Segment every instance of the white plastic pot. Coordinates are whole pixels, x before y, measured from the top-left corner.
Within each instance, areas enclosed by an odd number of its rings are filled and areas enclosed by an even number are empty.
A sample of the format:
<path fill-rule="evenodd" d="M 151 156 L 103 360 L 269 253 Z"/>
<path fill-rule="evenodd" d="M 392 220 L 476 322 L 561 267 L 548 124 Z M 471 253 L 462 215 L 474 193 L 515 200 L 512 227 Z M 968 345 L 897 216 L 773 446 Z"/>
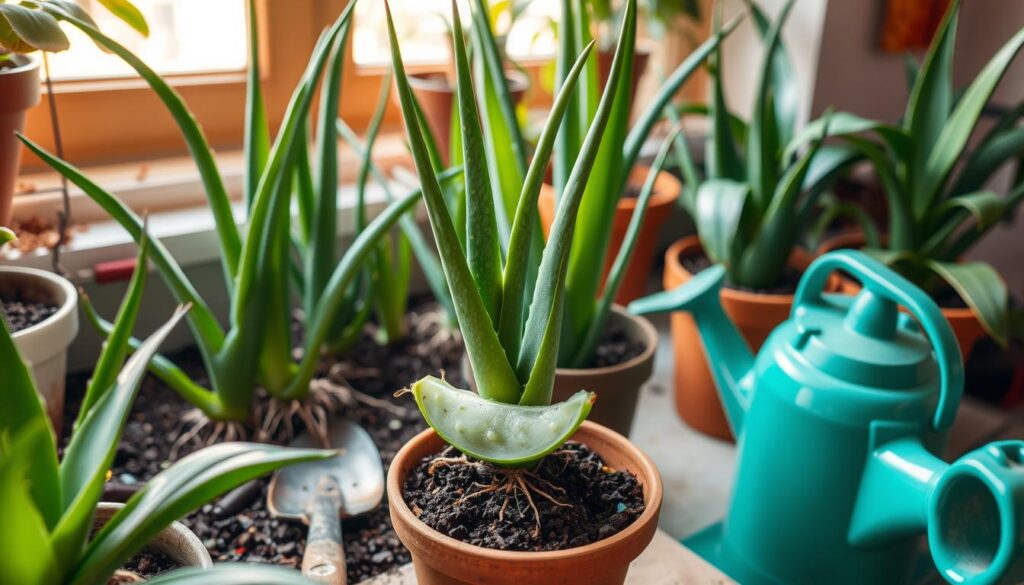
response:
<path fill-rule="evenodd" d="M 37 387 L 45 402 L 47 411 L 56 433 L 60 434 L 64 411 L 67 351 L 78 332 L 77 291 L 69 281 L 50 272 L 29 268 L 0 266 L 0 297 L 13 296 L 12 291 L 17 291 L 20 297 L 29 300 L 51 303 L 59 307 L 55 314 L 43 321 L 14 334 L 13 338 L 22 358 L 30 365 Z"/>

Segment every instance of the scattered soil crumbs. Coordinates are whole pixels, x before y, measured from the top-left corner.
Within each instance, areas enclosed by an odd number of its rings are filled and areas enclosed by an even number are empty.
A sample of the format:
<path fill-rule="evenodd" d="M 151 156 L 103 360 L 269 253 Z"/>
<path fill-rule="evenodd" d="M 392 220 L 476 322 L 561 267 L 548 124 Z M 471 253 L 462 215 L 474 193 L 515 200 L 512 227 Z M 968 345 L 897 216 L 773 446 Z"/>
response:
<path fill-rule="evenodd" d="M 582 546 L 607 538 L 623 530 L 639 517 L 644 509 L 643 488 L 631 473 L 609 469 L 597 454 L 584 445 L 571 442 L 543 460 L 533 472 L 518 471 L 531 494 L 529 500 L 521 489 L 487 491 L 486 487 L 508 481 L 508 472 L 489 464 L 472 460 L 445 465 L 444 460 L 458 456 L 458 452 L 449 447 L 440 454 L 424 458 L 408 477 L 403 490 L 404 499 L 417 516 L 429 526 L 447 535 L 471 544 L 499 550 L 532 551 L 550 551 Z M 539 510 L 539 528 L 536 514 Z"/>
<path fill-rule="evenodd" d="M 128 563 L 122 566 L 121 570 L 138 576 L 147 580 L 165 572 L 178 568 L 178 564 L 162 553 L 148 550 L 144 550 L 131 558 Z M 116 576 L 107 583 L 120 583 L 122 582 L 129 583 L 133 581 L 121 580 Z"/>
<path fill-rule="evenodd" d="M 38 216 L 34 216 L 22 221 L 13 221 L 9 227 L 15 232 L 17 238 L 6 245 L 4 249 L 16 250 L 22 254 L 27 254 L 40 249 L 51 249 L 56 246 L 60 238 L 60 233 L 52 220 Z M 72 241 L 74 233 L 84 231 L 84 226 L 71 226 L 66 229 L 65 246 Z M 16 193 L 21 194 L 27 194 L 35 191 L 35 186 L 21 181 L 17 186 Z"/>
<path fill-rule="evenodd" d="M 17 295 L 13 298 L 0 298 L 0 310 L 7 318 L 14 333 L 42 322 L 56 313 L 59 308 L 56 304 L 25 299 Z"/>
<path fill-rule="evenodd" d="M 760 294 L 781 295 L 791 295 L 795 293 L 803 273 L 787 265 L 782 275 L 782 282 L 775 287 L 765 288 L 754 288 L 735 285 L 727 281 L 724 285 L 730 289 Z M 696 274 L 713 265 L 710 259 L 704 254 L 693 256 L 681 256 L 680 260 L 684 268 L 692 274 Z"/>
<path fill-rule="evenodd" d="M 462 385 L 458 364 L 463 352 L 461 341 L 441 328 L 436 310 L 421 299 L 413 301 L 409 336 L 405 342 L 384 348 L 378 345 L 370 326 L 343 362 L 324 358 L 320 374 L 340 384 L 347 383 L 357 394 L 338 413 L 364 426 L 379 447 L 386 470 L 399 448 L 426 427 L 412 401 L 393 398 L 392 393 L 426 375 L 438 375 L 443 369 L 451 382 Z M 222 497 L 182 520 L 208 547 L 214 562 L 238 561 L 277 564 L 299 568 L 304 551 L 307 527 L 302 523 L 271 518 L 265 506 L 269 476 Z M 122 500 L 165 467 L 172 458 L 173 441 L 182 434 L 181 416 L 192 408 L 174 392 L 149 375 L 144 382 L 120 444 L 105 495 L 108 501 Z M 392 529 L 385 497 L 378 509 L 364 516 L 345 520 L 343 528 L 349 582 L 357 583 L 410 562 L 410 557 Z M 68 436 L 88 375 L 82 374 L 68 378 L 68 401 L 64 437 Z M 200 384 L 207 384 L 199 354 L 194 348 L 169 357 Z M 180 447 L 177 460 L 201 447 L 194 442 Z"/>

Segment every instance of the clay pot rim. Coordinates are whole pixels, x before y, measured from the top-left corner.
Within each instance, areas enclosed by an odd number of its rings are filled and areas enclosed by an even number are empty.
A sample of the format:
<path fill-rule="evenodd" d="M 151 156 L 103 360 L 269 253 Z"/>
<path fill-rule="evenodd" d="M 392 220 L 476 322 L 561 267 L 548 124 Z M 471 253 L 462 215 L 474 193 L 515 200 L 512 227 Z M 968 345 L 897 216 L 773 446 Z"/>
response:
<path fill-rule="evenodd" d="M 587 545 L 554 551 L 505 551 L 473 545 L 443 534 L 428 526 L 414 515 L 405 501 L 399 476 L 402 466 L 397 463 L 408 456 L 407 454 L 426 441 L 434 441 L 445 444 L 432 428 L 428 428 L 409 440 L 397 453 L 388 471 L 386 487 L 391 512 L 398 515 L 408 527 L 445 548 L 456 549 L 493 562 L 522 562 L 541 563 L 554 561 L 572 556 L 587 556 L 596 555 L 620 545 L 631 538 L 659 516 L 663 493 L 663 487 L 659 471 L 651 459 L 634 444 L 619 433 L 590 421 L 584 421 L 574 437 L 580 433 L 603 436 L 607 442 L 617 444 L 632 462 L 636 463 L 636 475 L 644 490 L 645 506 L 643 513 L 624 529 L 609 537 Z"/>
<path fill-rule="evenodd" d="M 559 367 L 555 369 L 558 374 L 573 376 L 574 375 L 597 376 L 609 375 L 613 373 L 634 368 L 652 360 L 657 348 L 658 335 L 656 329 L 646 317 L 631 314 L 621 305 L 613 304 L 609 316 L 614 315 L 624 319 L 632 321 L 638 325 L 644 337 L 645 347 L 644 351 L 630 359 L 615 365 L 590 368 L 571 368 Z"/>
<path fill-rule="evenodd" d="M 34 268 L 14 266 L 0 266 L 0 281 L 5 280 L 5 276 L 11 274 L 22 275 L 30 279 L 34 278 L 43 281 L 48 291 L 60 291 L 64 296 L 63 302 L 58 298 L 52 298 L 51 302 L 60 305 L 56 312 L 42 321 L 11 335 L 15 340 L 31 336 L 52 325 L 59 321 L 67 318 L 69 314 L 75 311 L 77 307 L 77 291 L 72 283 L 66 279 L 50 272 Z"/>
<path fill-rule="evenodd" d="M 174 561 L 182 568 L 194 567 L 208 569 L 213 567 L 213 562 L 208 550 L 196 534 L 179 521 L 175 520 L 154 536 L 150 543 L 146 543 L 138 552 L 146 550 L 155 551 L 169 556 L 168 551 L 169 547 L 150 544 L 161 535 L 172 535 L 180 541 L 182 551 L 187 549 L 198 563 L 194 565 L 185 565 L 178 561 Z M 100 522 L 104 524 L 110 521 L 120 510 L 124 508 L 125 504 L 117 502 L 101 502 L 97 503 L 95 523 Z"/>
<path fill-rule="evenodd" d="M 448 82 L 446 77 L 442 74 L 436 71 L 429 72 L 409 73 L 408 80 L 410 86 L 416 89 L 453 94 L 455 90 Z M 525 91 L 530 87 L 531 83 L 529 76 L 515 69 L 505 71 L 506 79 L 509 83 L 509 92 Z"/>
<path fill-rule="evenodd" d="M 16 53 L 12 59 L 16 66 L 8 68 L 0 68 L 0 77 L 10 75 L 15 75 L 22 74 L 40 67 L 41 60 L 32 55 Z"/>
<path fill-rule="evenodd" d="M 692 277 L 692 273 L 683 266 L 680 257 L 691 252 L 696 248 L 703 251 L 699 236 L 691 235 L 676 241 L 669 247 L 666 253 L 666 269 L 676 275 L 688 275 Z M 782 294 L 760 293 L 739 290 L 723 286 L 720 292 L 723 296 L 737 302 L 756 304 L 783 305 L 792 304 L 795 294 Z"/>
<path fill-rule="evenodd" d="M 648 204 L 648 209 L 673 205 L 682 192 L 682 185 L 679 179 L 665 170 L 661 170 L 655 178 L 655 190 Z M 642 186 L 645 178 L 637 182 L 632 181 L 633 177 L 638 171 L 642 171 L 644 178 L 650 173 L 652 167 L 642 164 L 635 164 L 632 169 L 627 184 Z M 617 209 L 632 210 L 636 208 L 637 198 L 620 196 Z"/>
<path fill-rule="evenodd" d="M 647 39 L 637 38 L 635 43 L 634 52 L 635 56 L 646 56 L 648 57 L 656 51 L 658 43 L 652 39 Z M 598 53 L 604 55 L 608 55 L 610 56 L 614 54 L 614 47 L 610 48 L 611 49 L 598 48 Z"/>

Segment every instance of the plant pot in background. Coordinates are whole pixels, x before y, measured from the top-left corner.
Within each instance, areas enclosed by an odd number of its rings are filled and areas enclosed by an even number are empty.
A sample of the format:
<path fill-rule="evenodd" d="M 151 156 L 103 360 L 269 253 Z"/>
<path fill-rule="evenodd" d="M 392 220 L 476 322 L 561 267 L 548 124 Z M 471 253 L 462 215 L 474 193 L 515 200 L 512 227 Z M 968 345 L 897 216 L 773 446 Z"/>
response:
<path fill-rule="evenodd" d="M 970 308 L 950 308 L 940 307 L 943 315 L 949 323 L 960 348 L 964 363 L 968 361 L 977 342 L 986 337 L 988 334 L 977 317 Z M 866 241 L 863 233 L 856 231 L 842 234 L 829 238 L 822 242 L 817 251 L 819 255 L 832 251 L 842 249 L 861 249 L 865 247 Z M 848 278 L 841 278 L 840 283 L 840 290 L 846 294 L 856 294 L 861 288 L 859 283 Z"/>
<path fill-rule="evenodd" d="M 642 78 L 645 72 L 653 50 L 653 45 L 650 43 L 638 41 L 635 48 L 633 61 L 630 97 L 631 95 L 631 107 L 634 102 Z M 614 51 L 610 50 L 599 50 L 598 55 L 598 70 L 601 87 L 604 88 L 610 75 L 611 67 L 614 56 Z"/>
<path fill-rule="evenodd" d="M 408 475 L 423 458 L 441 451 L 445 444 L 430 428 L 416 436 L 399 451 L 388 472 L 387 487 L 391 518 L 398 537 L 411 552 L 419 585 L 541 585 L 548 584 L 571 585 L 620 585 L 624 582 L 629 565 L 648 546 L 657 528 L 662 496 L 662 484 L 657 470 L 648 457 L 624 437 L 588 420 L 571 439 L 585 444 L 599 454 L 609 467 L 631 471 L 643 487 L 646 508 L 639 518 L 620 532 L 592 544 L 560 551 L 540 552 L 503 551 L 474 546 L 437 532 L 419 520 L 404 501 L 402 488 Z"/>
<path fill-rule="evenodd" d="M 213 564 L 209 552 L 197 536 L 179 522 L 174 522 L 159 533 L 145 545 L 144 549 L 154 553 L 163 554 L 180 568 L 210 568 Z M 117 503 L 99 503 L 94 520 L 94 529 L 98 530 L 116 514 L 125 505 Z"/>
<path fill-rule="evenodd" d="M 670 173 L 663 171 L 657 175 L 653 194 L 629 264 L 615 302 L 624 305 L 644 295 L 655 254 L 659 229 L 670 216 L 681 191 L 681 185 L 678 179 Z M 637 197 L 622 196 L 617 204 L 604 268 L 603 281 L 607 279 L 608 274 L 621 246 L 637 203 Z M 544 232 L 546 237 L 554 220 L 556 206 L 553 187 L 546 183 L 542 186 L 538 201 L 539 211 Z M 648 166 L 636 165 L 630 173 L 629 184 L 638 190 L 643 184 L 650 170 Z"/>
<path fill-rule="evenodd" d="M 708 365 L 698 328 L 692 316 L 683 312 L 674 312 L 671 316 L 671 327 L 674 350 L 675 404 L 680 417 L 690 426 L 706 434 L 725 440 L 735 440 L 722 409 L 717 388 Z M 788 319 L 793 300 L 793 295 L 763 294 L 723 288 L 721 295 L 722 307 L 755 353 L 769 335 L 779 324 Z M 663 285 L 665 290 L 671 290 L 689 281 L 694 275 L 682 265 L 682 258 L 704 255 L 698 236 L 690 236 L 674 243 L 666 252 Z M 802 271 L 809 265 L 813 257 L 803 250 L 795 249 L 788 264 Z"/>
<path fill-rule="evenodd" d="M 441 157 L 447 162 L 449 151 L 452 109 L 455 95 L 454 89 L 445 73 L 434 73 L 410 74 L 407 81 L 421 106 L 431 132 L 436 138 Z M 530 85 L 529 77 L 518 71 L 507 71 L 506 75 L 513 103 L 517 104 L 521 101 Z"/>
<path fill-rule="evenodd" d="M 52 273 L 36 269 L 6 266 L 1 266 L 0 271 L 0 297 L 9 298 L 16 297 L 55 305 L 59 308 L 53 315 L 41 322 L 13 334 L 14 342 L 23 359 L 29 364 L 37 386 L 46 404 L 46 410 L 56 433 L 60 435 L 64 411 L 67 349 L 78 333 L 77 293 L 73 285 L 65 279 Z"/>
<path fill-rule="evenodd" d="M 13 197 L 19 169 L 22 146 L 14 133 L 23 131 L 27 111 L 39 103 L 40 91 L 39 60 L 31 57 L 16 54 L 13 59 L 16 66 L 12 68 L 0 68 L 0 225 L 6 226 L 10 223 L 13 206 Z"/>
<path fill-rule="evenodd" d="M 614 305 L 609 316 L 609 324 L 621 329 L 630 340 L 642 342 L 646 349 L 639 355 L 618 365 L 596 368 L 556 368 L 552 399 L 553 403 L 565 401 L 580 390 L 592 391 L 598 396 L 587 419 L 629 437 L 640 391 L 652 374 L 657 346 L 657 331 L 646 318 L 629 314 L 622 306 Z M 476 390 L 473 375 L 467 359 L 463 356 L 462 365 L 463 376 L 472 389 Z"/>

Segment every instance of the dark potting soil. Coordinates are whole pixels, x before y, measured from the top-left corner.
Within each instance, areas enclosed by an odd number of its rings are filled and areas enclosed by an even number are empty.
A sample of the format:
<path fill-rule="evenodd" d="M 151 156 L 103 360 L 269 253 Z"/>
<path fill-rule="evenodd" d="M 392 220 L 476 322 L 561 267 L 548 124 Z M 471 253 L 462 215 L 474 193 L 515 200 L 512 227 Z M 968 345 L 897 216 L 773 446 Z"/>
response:
<path fill-rule="evenodd" d="M 440 453 L 424 458 L 410 474 L 403 488 L 403 498 L 419 519 L 436 530 L 464 542 L 493 549 L 523 551 L 553 551 L 586 545 L 612 536 L 634 522 L 644 510 L 643 488 L 631 473 L 608 468 L 597 454 L 584 445 L 571 442 L 543 460 L 524 480 L 531 488 L 530 500 L 519 488 L 509 491 L 503 488 L 486 491 L 485 487 L 509 481 L 505 471 L 490 464 L 471 460 L 466 463 L 430 466 L 437 458 L 458 456 L 458 452 L 449 447 Z M 534 509 L 539 511 L 539 529 L 536 515 Z"/>
<path fill-rule="evenodd" d="M 42 322 L 57 312 L 59 306 L 49 303 L 25 299 L 16 294 L 13 298 L 4 297 L 0 299 L 0 310 L 6 317 L 14 333 Z"/>
<path fill-rule="evenodd" d="M 605 330 L 598 341 L 593 361 L 590 366 L 595 368 L 608 367 L 624 363 L 640 355 L 646 350 L 646 346 L 642 341 L 630 338 L 622 328 L 612 325 Z"/>
<path fill-rule="evenodd" d="M 782 282 L 775 287 L 765 288 L 754 288 L 736 285 L 727 280 L 725 284 L 726 288 L 750 293 L 776 295 L 791 295 L 795 293 L 800 281 L 802 273 L 791 267 L 787 266 L 782 275 Z M 712 261 L 704 254 L 680 256 L 681 265 L 692 274 L 697 274 L 713 265 Z"/>
<path fill-rule="evenodd" d="M 122 570 L 135 574 L 147 580 L 165 572 L 178 568 L 178 564 L 167 556 L 158 552 L 147 550 L 143 550 L 132 557 L 129 562 L 122 566 Z"/>
<path fill-rule="evenodd" d="M 339 380 L 342 376 L 359 395 L 338 413 L 359 423 L 371 434 L 381 453 L 386 469 L 401 446 L 426 427 L 414 405 L 393 399 L 393 392 L 428 374 L 437 376 L 442 369 L 451 382 L 462 385 L 459 364 L 463 349 L 458 339 L 439 335 L 423 302 L 412 302 L 416 314 L 406 342 L 389 347 L 378 346 L 369 327 L 343 361 L 322 360 L 321 373 Z M 300 567 L 308 528 L 301 523 L 272 518 L 266 508 L 266 492 L 270 478 L 266 477 L 247 488 L 244 495 L 229 494 L 181 520 L 205 543 L 215 562 L 242 561 Z M 135 488 L 161 471 L 168 463 L 202 447 L 194 443 L 186 444 L 172 457 L 173 442 L 182 434 L 181 416 L 192 407 L 169 388 L 150 376 L 145 379 L 118 450 L 105 498 L 128 497 Z M 411 561 L 390 525 L 386 497 L 379 508 L 371 513 L 344 521 L 343 531 L 349 582 L 356 583 Z M 68 379 L 68 401 L 64 437 L 68 436 L 88 375 L 76 375 Z M 199 353 L 194 348 L 169 357 L 200 384 L 207 384 Z"/>

